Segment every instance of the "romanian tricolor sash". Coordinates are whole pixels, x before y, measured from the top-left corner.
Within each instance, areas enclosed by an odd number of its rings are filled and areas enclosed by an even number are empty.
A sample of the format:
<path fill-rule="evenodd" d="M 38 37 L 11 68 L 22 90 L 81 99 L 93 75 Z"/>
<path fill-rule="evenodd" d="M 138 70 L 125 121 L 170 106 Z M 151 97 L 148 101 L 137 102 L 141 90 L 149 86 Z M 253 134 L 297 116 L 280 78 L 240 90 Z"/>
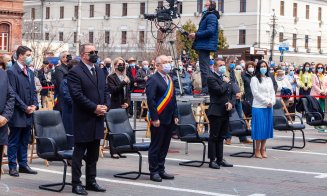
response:
<path fill-rule="evenodd" d="M 159 100 L 156 104 L 157 112 L 159 116 L 166 107 L 170 101 L 173 95 L 173 88 L 174 90 L 173 82 L 170 76 L 167 75 L 168 81 L 168 86 L 165 93 L 164 94 Z M 147 123 L 148 121 L 148 128 L 150 127 L 151 123 L 151 119 L 149 111 L 148 112 L 146 118 Z"/>

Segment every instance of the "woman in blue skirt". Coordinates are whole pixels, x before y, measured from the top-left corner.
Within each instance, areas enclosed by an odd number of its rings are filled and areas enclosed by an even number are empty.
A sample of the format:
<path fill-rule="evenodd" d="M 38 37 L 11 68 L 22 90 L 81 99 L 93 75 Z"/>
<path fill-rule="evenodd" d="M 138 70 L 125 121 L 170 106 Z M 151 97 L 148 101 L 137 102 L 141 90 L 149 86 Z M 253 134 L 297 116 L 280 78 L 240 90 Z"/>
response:
<path fill-rule="evenodd" d="M 257 64 L 255 71 L 255 77 L 252 77 L 250 85 L 253 96 L 252 115 L 252 139 L 255 140 L 255 158 L 267 158 L 266 149 L 266 140 L 273 137 L 273 106 L 276 100 L 275 97 L 275 93 L 272 80 L 269 76 L 268 69 L 268 65 L 265 61 L 261 60 Z"/>

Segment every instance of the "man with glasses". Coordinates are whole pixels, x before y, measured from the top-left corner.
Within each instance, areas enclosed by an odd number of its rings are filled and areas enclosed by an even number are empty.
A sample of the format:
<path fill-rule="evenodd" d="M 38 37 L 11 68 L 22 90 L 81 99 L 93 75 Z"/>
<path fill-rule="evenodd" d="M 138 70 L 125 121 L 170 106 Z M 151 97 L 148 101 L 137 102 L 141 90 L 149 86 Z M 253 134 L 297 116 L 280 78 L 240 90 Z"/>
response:
<path fill-rule="evenodd" d="M 73 125 L 74 139 L 75 143 L 72 161 L 72 192 L 81 195 L 87 195 L 87 190 L 98 192 L 105 192 L 106 190 L 98 185 L 96 181 L 96 167 L 99 155 L 99 147 L 100 141 L 104 136 L 104 114 L 108 111 L 110 103 L 109 94 L 107 88 L 105 76 L 103 70 L 95 64 L 98 59 L 98 52 L 92 44 L 84 44 L 80 46 L 81 62 L 76 66 L 74 66 L 68 74 L 67 80 L 70 93 L 73 100 L 73 110 L 72 114 L 73 118 Z M 86 184 L 85 189 L 80 180 L 82 161 L 83 157 L 86 163 Z"/>

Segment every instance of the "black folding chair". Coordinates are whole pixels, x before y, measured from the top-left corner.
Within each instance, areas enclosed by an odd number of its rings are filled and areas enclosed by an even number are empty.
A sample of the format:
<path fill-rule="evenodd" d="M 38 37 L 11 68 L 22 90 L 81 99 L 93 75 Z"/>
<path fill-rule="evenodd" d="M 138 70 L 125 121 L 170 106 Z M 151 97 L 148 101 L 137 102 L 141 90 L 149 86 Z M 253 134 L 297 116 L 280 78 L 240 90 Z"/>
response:
<path fill-rule="evenodd" d="M 273 109 L 274 109 L 273 120 L 274 125 L 274 129 L 280 131 L 291 131 L 292 133 L 292 144 L 291 146 L 287 145 L 273 147 L 273 149 L 286 150 L 291 150 L 294 148 L 302 149 L 304 148 L 306 143 L 305 140 L 305 136 L 303 131 L 305 128 L 305 126 L 301 117 L 295 114 L 290 114 L 286 115 L 282 104 L 280 99 L 277 99 Z M 302 137 L 303 145 L 301 146 L 295 146 L 295 131 L 299 131 L 302 133 Z M 292 116 L 296 117 L 300 119 L 300 124 L 290 124 L 287 118 L 288 117 L 292 117 Z"/>
<path fill-rule="evenodd" d="M 305 113 L 305 115 L 306 121 L 308 125 L 316 127 L 319 126 L 327 126 L 327 122 L 324 118 L 321 113 L 314 111 L 310 111 L 309 106 L 308 100 L 305 98 L 301 98 L 301 99 Z M 318 143 L 327 143 L 327 139 L 312 139 L 307 142 Z M 313 100 L 319 102 L 315 99 Z M 318 104 L 320 103 L 316 103 Z"/>
<path fill-rule="evenodd" d="M 234 136 L 238 137 L 243 136 L 251 136 L 251 130 L 249 130 L 244 119 L 240 118 L 236 110 L 234 108 L 231 112 L 231 115 L 229 119 L 229 123 L 231 135 Z M 231 154 L 230 156 L 235 157 L 241 157 L 250 158 L 254 156 L 255 152 L 255 143 L 253 140 L 253 148 L 252 152 L 240 152 Z"/>
<path fill-rule="evenodd" d="M 210 163 L 205 161 L 206 151 L 206 146 L 205 142 L 209 140 L 209 135 L 208 133 L 200 134 L 198 132 L 196 126 L 197 128 L 197 123 L 195 120 L 193 113 L 191 104 L 182 102 L 177 103 L 178 110 L 179 122 L 178 126 L 177 133 L 181 141 L 183 141 L 187 143 L 201 143 L 203 146 L 202 160 L 201 161 L 195 160 L 178 163 L 180 164 L 178 165 L 196 167 L 200 167 L 205 163 Z"/>
<path fill-rule="evenodd" d="M 73 150 L 69 150 L 67 147 L 67 136 L 72 136 L 66 134 L 62 121 L 60 112 L 53 110 L 48 110 L 46 111 L 36 111 L 34 114 L 34 124 L 36 143 L 37 154 L 39 157 L 48 161 L 58 161 L 63 162 L 64 166 L 63 181 L 59 183 L 40 185 L 39 188 L 45 190 L 57 192 L 61 192 L 64 189 L 65 185 L 72 185 L 66 182 L 67 161 L 72 159 Z M 62 186 L 58 189 L 53 189 L 54 186 Z"/>
<path fill-rule="evenodd" d="M 142 156 L 140 151 L 148 151 L 149 149 L 150 143 L 147 142 L 143 143 L 136 143 L 135 131 L 138 130 L 133 130 L 130 124 L 128 116 L 125 109 L 111 109 L 105 116 L 107 126 L 109 130 L 108 134 L 109 134 L 110 151 L 114 153 L 120 154 L 133 153 L 138 154 L 139 158 L 139 164 L 138 171 L 134 171 L 115 174 L 114 177 L 126 179 L 130 179 L 134 180 L 138 179 L 142 175 L 149 175 L 151 174 L 142 172 Z M 131 177 L 131 174 L 136 175 L 135 177 Z"/>

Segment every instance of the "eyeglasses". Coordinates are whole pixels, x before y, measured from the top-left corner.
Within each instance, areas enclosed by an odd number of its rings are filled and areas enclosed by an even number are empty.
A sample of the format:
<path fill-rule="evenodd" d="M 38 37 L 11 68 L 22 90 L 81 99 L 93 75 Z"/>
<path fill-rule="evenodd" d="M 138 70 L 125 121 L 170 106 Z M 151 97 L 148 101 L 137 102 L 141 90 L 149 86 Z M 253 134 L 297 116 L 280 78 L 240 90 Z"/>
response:
<path fill-rule="evenodd" d="M 99 51 L 93 50 L 95 51 L 85 52 L 85 54 L 92 54 L 90 55 L 96 54 L 97 56 L 98 52 Z"/>

